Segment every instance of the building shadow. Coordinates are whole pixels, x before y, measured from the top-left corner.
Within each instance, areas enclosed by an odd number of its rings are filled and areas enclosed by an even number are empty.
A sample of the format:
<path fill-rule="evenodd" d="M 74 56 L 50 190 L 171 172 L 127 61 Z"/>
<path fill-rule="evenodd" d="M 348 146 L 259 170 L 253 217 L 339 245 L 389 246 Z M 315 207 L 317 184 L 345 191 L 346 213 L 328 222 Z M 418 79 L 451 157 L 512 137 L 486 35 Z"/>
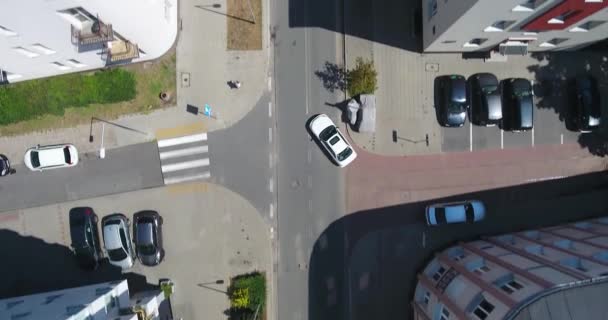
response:
<path fill-rule="evenodd" d="M 586 148 L 592 155 L 605 157 L 608 153 L 608 51 L 594 47 L 590 49 L 586 49 L 575 52 L 560 52 L 532 53 L 531 56 L 536 59 L 538 63 L 528 66 L 527 70 L 534 74 L 534 87 L 535 101 L 537 108 L 553 110 L 560 120 L 568 130 L 575 131 L 571 114 L 572 107 L 576 102 L 576 91 L 573 81 L 576 77 L 590 75 L 596 79 L 599 93 L 602 114 L 600 128 L 592 133 L 583 133 L 578 135 L 578 142 L 581 147 Z"/>
<path fill-rule="evenodd" d="M 147 283 L 145 276 L 133 273 L 123 274 L 120 268 L 112 266 L 105 260 L 97 270 L 89 271 L 80 268 L 70 249 L 62 245 L 48 243 L 38 238 L 30 236 L 24 236 L 11 230 L 4 229 L 0 231 L 0 256 L 2 260 L 0 267 L 0 276 L 3 280 L 3 284 L 0 288 L 0 299 L 33 294 L 70 288 L 117 280 L 127 279 L 129 283 L 129 289 L 131 294 L 138 292 L 157 288 L 157 286 Z"/>
<path fill-rule="evenodd" d="M 449 197 L 445 198 L 361 211 L 346 216 L 329 225 L 315 242 L 310 259 L 308 279 L 309 320 L 414 319 L 410 303 L 413 299 L 417 273 L 421 271 L 435 253 L 459 241 L 467 241 L 498 234 L 548 226 L 606 215 L 608 207 L 608 173 L 600 172 L 557 180 L 552 180 Z M 455 225 L 431 228 L 426 226 L 423 210 L 429 203 L 481 199 L 487 206 L 487 217 L 483 222 L 467 225 Z"/>
<path fill-rule="evenodd" d="M 417 0 L 289 0 L 289 28 L 295 28 L 316 27 L 371 41 L 410 51 L 420 52 L 422 40 L 421 35 L 421 1 Z"/>

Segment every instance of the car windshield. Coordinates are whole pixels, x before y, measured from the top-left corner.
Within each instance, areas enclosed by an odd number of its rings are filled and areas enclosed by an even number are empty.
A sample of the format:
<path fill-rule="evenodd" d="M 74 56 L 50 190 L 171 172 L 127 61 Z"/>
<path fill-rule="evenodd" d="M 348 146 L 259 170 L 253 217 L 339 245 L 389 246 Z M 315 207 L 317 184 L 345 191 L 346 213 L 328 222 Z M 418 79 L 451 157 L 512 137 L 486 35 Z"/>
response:
<path fill-rule="evenodd" d="M 337 155 L 339 161 L 342 161 L 348 158 L 352 153 L 352 149 L 350 148 L 346 148 L 346 149 Z"/>
<path fill-rule="evenodd" d="M 65 163 L 70 164 L 72 163 L 70 154 L 69 147 L 64 147 L 63 150 L 65 161 Z"/>
<path fill-rule="evenodd" d="M 465 204 L 465 208 L 466 218 L 467 222 L 474 222 L 475 220 L 474 215 L 474 211 L 473 207 L 470 203 L 466 203 L 468 204 Z"/>
<path fill-rule="evenodd" d="M 111 261 L 119 261 L 123 260 L 128 257 L 127 256 L 126 252 L 121 248 L 116 248 L 118 249 L 112 249 L 108 250 L 108 255 Z"/>
<path fill-rule="evenodd" d="M 40 167 L 39 155 L 37 151 L 32 151 L 30 155 L 32 166 L 35 168 Z"/>
<path fill-rule="evenodd" d="M 152 244 L 143 244 L 138 246 L 138 250 L 141 254 L 146 255 L 152 255 L 156 253 L 156 249 L 154 245 Z"/>
<path fill-rule="evenodd" d="M 455 102 L 451 102 L 448 106 L 448 110 L 451 112 L 456 113 L 460 113 L 464 111 L 465 110 L 464 103 Z"/>
<path fill-rule="evenodd" d="M 325 129 L 320 133 L 319 138 L 324 141 L 326 141 L 336 134 L 337 130 L 335 126 L 330 126 Z"/>
<path fill-rule="evenodd" d="M 441 207 L 437 207 L 436 209 L 435 207 L 435 218 L 438 224 L 446 223 L 445 208 Z"/>

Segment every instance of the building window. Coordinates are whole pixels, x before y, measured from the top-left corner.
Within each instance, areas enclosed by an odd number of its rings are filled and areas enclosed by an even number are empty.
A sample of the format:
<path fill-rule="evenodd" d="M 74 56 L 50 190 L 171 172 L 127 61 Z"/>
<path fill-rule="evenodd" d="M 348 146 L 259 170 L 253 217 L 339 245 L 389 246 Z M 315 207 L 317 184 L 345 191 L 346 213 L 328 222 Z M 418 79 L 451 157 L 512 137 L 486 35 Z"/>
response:
<path fill-rule="evenodd" d="M 443 44 L 452 44 L 458 42 L 454 40 L 446 40 L 441 42 Z"/>
<path fill-rule="evenodd" d="M 450 311 L 443 306 L 442 307 L 440 315 L 440 320 L 448 320 L 450 316 Z"/>
<path fill-rule="evenodd" d="M 71 8 L 63 10 L 56 12 L 62 17 L 73 25 L 80 29 L 82 29 L 84 23 L 95 20 L 96 19 L 92 16 L 81 7 L 74 7 L 76 8 Z"/>
<path fill-rule="evenodd" d="M 23 300 L 17 300 L 15 301 L 11 301 L 6 303 L 6 309 L 8 310 L 24 302 Z"/>
<path fill-rule="evenodd" d="M 490 271 L 490 269 L 487 265 L 483 265 L 473 270 L 476 274 L 480 275 L 480 276 Z"/>
<path fill-rule="evenodd" d="M 546 1 L 547 0 L 528 0 L 518 5 L 512 9 L 512 12 L 531 12 L 533 11 Z"/>
<path fill-rule="evenodd" d="M 32 51 L 26 49 L 22 47 L 16 47 L 12 49 L 16 50 L 15 51 L 29 58 L 33 58 L 38 56 L 40 55 Z"/>
<path fill-rule="evenodd" d="M 578 10 L 567 10 L 567 11 L 558 16 L 553 18 L 549 20 L 548 21 L 549 24 L 564 24 L 566 20 L 580 13 L 582 11 Z"/>
<path fill-rule="evenodd" d="M 95 290 L 95 294 L 96 296 L 100 296 L 104 295 L 112 290 L 112 288 L 110 287 L 103 287 L 99 288 L 96 288 Z"/>
<path fill-rule="evenodd" d="M 11 315 L 11 320 L 24 319 L 30 315 L 31 315 L 31 312 L 22 312 L 24 313 L 20 313 Z"/>
<path fill-rule="evenodd" d="M 61 297 L 62 296 L 64 295 L 62 294 L 56 294 L 58 295 L 53 295 L 47 296 L 45 301 L 44 304 L 49 304 L 53 302 L 55 300 Z"/>
<path fill-rule="evenodd" d="M 438 7 L 437 6 L 437 0 L 428 0 L 429 12 L 429 19 L 430 19 L 437 14 Z"/>
<path fill-rule="evenodd" d="M 579 271 L 586 272 L 588 271 L 586 267 L 584 266 L 583 265 L 581 259 L 577 257 L 569 257 L 571 258 L 566 258 L 559 261 L 560 264 L 577 270 Z"/>
<path fill-rule="evenodd" d="M 59 62 L 52 62 L 51 64 L 57 68 L 58 69 L 62 71 L 68 70 L 72 68 Z"/>
<path fill-rule="evenodd" d="M 439 281 L 439 280 L 445 272 L 446 271 L 444 267 L 442 266 L 440 266 L 438 270 L 433 274 L 433 278 L 435 281 Z"/>
<path fill-rule="evenodd" d="M 493 305 L 486 300 L 484 298 L 474 310 L 473 313 L 478 319 L 483 320 L 487 318 L 489 314 L 493 311 L 494 307 L 494 305 Z"/>
<path fill-rule="evenodd" d="M 66 307 L 66 311 L 67 315 L 74 315 L 78 313 L 86 307 L 83 305 L 71 305 Z"/>
<path fill-rule="evenodd" d="M 427 291 L 424 296 L 423 299 L 423 303 L 428 306 L 428 305 L 430 301 L 430 293 L 431 292 Z"/>
<path fill-rule="evenodd" d="M 509 294 L 513 293 L 515 291 L 519 290 L 523 288 L 523 287 L 524 286 L 515 280 L 511 280 L 507 282 L 500 286 L 501 289 Z"/>
<path fill-rule="evenodd" d="M 475 38 L 467 42 L 462 46 L 464 47 L 478 47 L 482 44 L 488 40 L 484 38 Z"/>
<path fill-rule="evenodd" d="M 604 24 L 606 22 L 604 21 L 589 21 L 585 23 L 584 23 L 569 30 L 571 32 L 586 32 L 595 28 L 600 25 Z"/>
<path fill-rule="evenodd" d="M 41 44 L 38 43 L 33 45 L 32 44 L 31 48 L 43 54 L 47 55 L 54 54 L 55 52 L 55 51 Z"/>
<path fill-rule="evenodd" d="M 568 40 L 567 38 L 554 38 L 546 42 L 541 43 L 539 46 L 542 47 L 554 47 Z"/>
<path fill-rule="evenodd" d="M 485 28 L 483 32 L 501 32 L 505 31 L 508 27 L 515 23 L 515 21 L 509 20 L 500 20 Z"/>
<path fill-rule="evenodd" d="M 85 67 L 86 65 L 77 60 L 73 59 L 70 59 L 66 61 L 67 63 L 68 64 L 74 67 L 79 68 Z"/>
<path fill-rule="evenodd" d="M 17 36 L 17 33 L 5 27 L 0 25 L 0 34 L 4 36 L 10 37 L 13 36 Z"/>

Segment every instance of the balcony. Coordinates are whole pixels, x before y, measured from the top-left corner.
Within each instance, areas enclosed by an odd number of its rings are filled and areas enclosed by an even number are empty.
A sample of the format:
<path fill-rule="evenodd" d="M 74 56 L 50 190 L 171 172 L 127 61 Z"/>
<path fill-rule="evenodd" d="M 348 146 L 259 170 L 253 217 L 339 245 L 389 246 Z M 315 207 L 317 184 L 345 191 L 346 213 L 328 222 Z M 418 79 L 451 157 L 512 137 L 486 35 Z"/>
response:
<path fill-rule="evenodd" d="M 139 49 L 137 45 L 127 40 L 114 40 L 106 43 L 106 45 L 102 51 L 101 57 L 106 63 L 108 65 L 118 64 L 131 62 L 134 58 L 135 59 L 139 58 Z"/>
<path fill-rule="evenodd" d="M 98 50 L 102 48 L 103 44 L 114 39 L 114 35 L 112 25 L 103 23 L 101 20 L 97 19 L 96 20 L 83 23 L 82 30 L 72 25 L 71 26 L 72 43 L 77 46 L 78 46 L 79 52 Z"/>

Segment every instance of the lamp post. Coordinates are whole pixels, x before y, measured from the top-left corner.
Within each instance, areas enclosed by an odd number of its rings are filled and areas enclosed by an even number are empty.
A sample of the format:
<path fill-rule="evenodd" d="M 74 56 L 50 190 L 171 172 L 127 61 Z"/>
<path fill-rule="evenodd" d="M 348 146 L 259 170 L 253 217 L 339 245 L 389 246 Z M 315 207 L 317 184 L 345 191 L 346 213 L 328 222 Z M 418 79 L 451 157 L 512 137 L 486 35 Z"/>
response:
<path fill-rule="evenodd" d="M 101 143 L 99 152 L 99 156 L 101 159 L 105 158 L 104 136 L 105 134 L 105 124 L 113 125 L 119 128 L 140 134 L 148 137 L 149 135 L 148 133 L 132 128 L 122 125 L 109 121 L 95 117 L 91 117 L 89 141 L 91 144 L 94 140 L 93 131 L 93 122 L 96 121 L 102 122 L 102 128 Z"/>

